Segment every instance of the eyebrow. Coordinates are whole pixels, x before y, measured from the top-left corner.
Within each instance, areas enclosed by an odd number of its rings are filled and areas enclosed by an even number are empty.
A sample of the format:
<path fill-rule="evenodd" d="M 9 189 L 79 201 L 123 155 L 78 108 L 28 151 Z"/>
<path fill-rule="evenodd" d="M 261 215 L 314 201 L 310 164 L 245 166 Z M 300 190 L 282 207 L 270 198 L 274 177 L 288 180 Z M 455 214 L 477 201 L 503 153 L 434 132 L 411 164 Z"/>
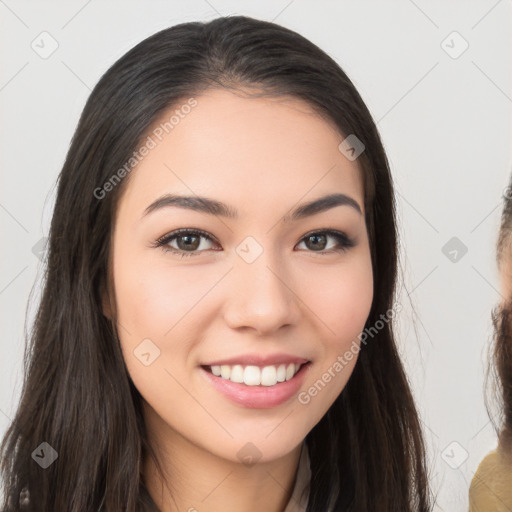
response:
<path fill-rule="evenodd" d="M 157 199 L 148 206 L 143 213 L 142 218 L 155 211 L 168 207 L 175 207 L 182 208 L 231 219 L 236 219 L 240 216 L 237 210 L 222 202 L 210 198 L 198 196 L 184 196 L 173 194 L 165 194 Z M 348 206 L 352 208 L 362 215 L 361 209 L 358 203 L 352 197 L 339 193 L 325 196 L 303 204 L 297 207 L 290 213 L 283 216 L 283 221 L 287 223 L 308 217 L 338 206 Z"/>

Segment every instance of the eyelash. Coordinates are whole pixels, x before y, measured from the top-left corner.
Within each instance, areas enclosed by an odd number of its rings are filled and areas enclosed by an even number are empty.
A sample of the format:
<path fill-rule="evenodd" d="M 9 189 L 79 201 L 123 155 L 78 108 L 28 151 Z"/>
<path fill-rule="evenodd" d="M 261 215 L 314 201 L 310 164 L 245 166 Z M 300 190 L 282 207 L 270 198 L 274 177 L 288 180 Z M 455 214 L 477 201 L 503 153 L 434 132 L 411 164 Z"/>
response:
<path fill-rule="evenodd" d="M 179 255 L 183 257 L 195 256 L 200 254 L 206 250 L 196 251 L 184 251 L 166 246 L 171 241 L 185 234 L 199 236 L 215 242 L 217 241 L 204 231 L 196 229 L 183 228 L 167 234 L 157 240 L 152 246 L 156 248 L 160 247 L 166 252 L 171 252 Z M 342 232 L 327 229 L 315 231 L 308 233 L 301 239 L 299 243 L 312 236 L 325 234 L 332 237 L 338 242 L 339 248 L 319 251 L 307 251 L 323 255 L 340 252 L 345 252 L 356 245 L 355 241 Z"/>

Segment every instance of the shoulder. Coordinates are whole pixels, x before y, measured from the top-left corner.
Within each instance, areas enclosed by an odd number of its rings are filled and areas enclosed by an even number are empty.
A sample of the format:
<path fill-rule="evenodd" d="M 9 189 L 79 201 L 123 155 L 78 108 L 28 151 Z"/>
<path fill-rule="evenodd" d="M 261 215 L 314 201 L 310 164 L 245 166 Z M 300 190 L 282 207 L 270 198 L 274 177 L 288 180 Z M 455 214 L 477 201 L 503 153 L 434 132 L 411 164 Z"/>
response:
<path fill-rule="evenodd" d="M 481 461 L 472 480 L 469 492 L 470 506 L 470 512 L 474 512 L 492 510 L 498 512 L 512 510 L 512 459 L 508 458 L 498 449 L 491 452 Z"/>

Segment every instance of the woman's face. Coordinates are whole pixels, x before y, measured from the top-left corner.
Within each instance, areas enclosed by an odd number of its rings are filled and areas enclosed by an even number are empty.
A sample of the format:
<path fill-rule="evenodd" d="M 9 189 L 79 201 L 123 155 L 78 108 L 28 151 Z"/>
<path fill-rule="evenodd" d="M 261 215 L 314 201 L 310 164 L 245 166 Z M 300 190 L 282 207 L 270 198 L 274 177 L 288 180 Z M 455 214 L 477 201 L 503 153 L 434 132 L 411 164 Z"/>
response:
<path fill-rule="evenodd" d="M 291 98 L 244 98 L 224 90 L 211 90 L 197 97 L 194 108 L 173 107 L 161 120 L 164 124 L 177 109 L 180 113 L 163 131 L 158 122 L 146 142 L 152 147 L 133 170 L 117 209 L 113 246 L 113 274 L 120 340 L 129 375 L 144 399 L 145 415 L 151 433 L 169 446 L 177 441 L 235 462 L 259 458 L 263 463 L 293 451 L 324 415 L 346 384 L 358 357 L 358 335 L 363 330 L 373 299 L 373 276 L 364 213 L 364 191 L 360 168 L 337 148 L 344 137 L 301 102 Z M 345 195 L 337 205 L 299 210 L 301 206 L 333 194 Z M 191 197 L 189 201 L 155 203 L 165 195 Z M 206 366 L 217 366 L 226 359 L 230 361 L 217 377 Z M 214 207 L 198 202 L 198 196 L 214 201 Z M 309 361 L 294 378 L 295 365 Z M 186 232 L 168 237 L 180 228 Z"/>

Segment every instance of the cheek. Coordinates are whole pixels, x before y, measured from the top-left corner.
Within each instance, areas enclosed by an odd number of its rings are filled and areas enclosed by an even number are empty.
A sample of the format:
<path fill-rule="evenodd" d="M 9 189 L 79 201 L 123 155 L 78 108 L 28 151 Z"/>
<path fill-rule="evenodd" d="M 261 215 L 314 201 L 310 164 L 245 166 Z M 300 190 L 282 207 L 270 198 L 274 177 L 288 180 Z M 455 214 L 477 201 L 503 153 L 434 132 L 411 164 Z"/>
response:
<path fill-rule="evenodd" d="M 314 371 L 307 381 L 303 390 L 298 396 L 298 402 L 308 408 L 311 419 L 323 416 L 345 387 L 352 373 L 358 359 L 360 344 L 359 336 L 364 329 L 371 307 L 373 298 L 373 277 L 370 259 L 364 259 L 347 266 L 340 266 L 335 272 L 331 269 L 323 275 L 317 271 L 316 278 L 308 287 L 308 305 L 318 318 L 317 331 L 323 333 L 321 353 Z"/>
<path fill-rule="evenodd" d="M 373 278 L 370 258 L 354 258 L 345 265 L 335 268 L 316 269 L 314 276 L 304 283 L 303 290 L 306 303 L 315 314 L 322 325 L 321 331 L 326 333 L 326 340 L 330 341 L 331 348 L 342 349 L 346 345 L 351 343 L 363 329 L 371 308 L 373 297 Z"/>
<path fill-rule="evenodd" d="M 193 309 L 208 292 L 218 277 L 185 267 L 180 268 L 176 266 L 169 268 L 162 259 L 157 260 L 149 258 L 147 262 L 126 259 L 118 263 L 114 278 L 119 322 L 126 327 L 127 331 L 150 337 L 152 335 L 161 339 L 168 335 L 170 330 L 179 328 L 181 320 L 188 315 L 193 313 Z"/>
<path fill-rule="evenodd" d="M 135 386 L 149 404 L 164 404 L 171 409 L 183 406 L 184 395 L 181 386 L 177 383 L 186 381 L 189 369 L 187 365 L 187 355 L 194 342 L 195 327 L 192 322 L 199 300 L 211 287 L 211 278 L 190 280 L 190 275 L 176 268 L 163 268 L 162 263 L 156 261 L 143 263 L 125 258 L 118 261 L 115 272 L 115 288 L 118 316 L 120 343 L 127 369 Z M 145 360 L 145 354 L 149 354 Z"/>
<path fill-rule="evenodd" d="M 114 279 L 118 317 L 118 328 L 123 356 L 132 379 L 143 396 L 162 393 L 166 389 L 180 389 L 173 377 L 182 383 L 186 380 L 191 364 L 190 353 L 201 337 L 201 330 L 205 322 L 209 321 L 209 311 L 205 310 L 208 294 L 219 280 L 219 274 L 198 267 L 171 265 L 162 258 L 153 258 L 146 254 L 146 262 L 139 258 L 121 258 L 116 262 Z M 148 351 L 150 364 L 146 366 L 142 359 Z M 166 399 L 172 403 L 173 397 Z"/>

